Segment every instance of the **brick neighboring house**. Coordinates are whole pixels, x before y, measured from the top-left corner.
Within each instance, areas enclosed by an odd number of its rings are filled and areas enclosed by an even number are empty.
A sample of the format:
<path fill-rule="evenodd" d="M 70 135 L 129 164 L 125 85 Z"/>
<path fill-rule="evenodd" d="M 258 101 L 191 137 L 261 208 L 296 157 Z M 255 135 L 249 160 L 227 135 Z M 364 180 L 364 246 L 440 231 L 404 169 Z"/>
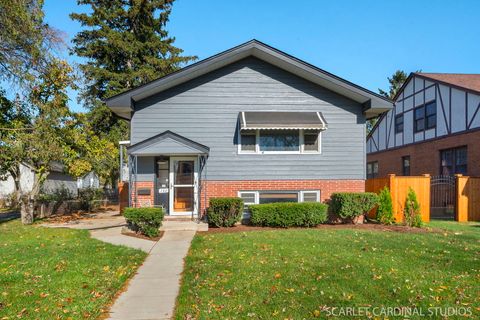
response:
<path fill-rule="evenodd" d="M 480 176 L 480 74 L 412 73 L 394 99 L 394 108 L 381 116 L 378 122 L 367 138 L 367 177 L 383 177 L 391 173 L 399 175 L 418 175 L 427 173 L 433 175 L 450 175 L 458 173 L 471 176 Z"/>
<path fill-rule="evenodd" d="M 197 215 L 203 212 L 211 197 L 234 196 L 242 197 L 246 204 L 285 201 L 293 202 L 324 201 L 335 191 L 364 191 L 366 152 L 366 140 L 365 127 L 366 120 L 393 108 L 390 100 L 282 52 L 258 41 L 253 40 L 191 65 L 171 74 L 111 98 L 106 102 L 113 112 L 130 121 L 130 139 L 128 143 L 130 206 L 163 206 L 169 215 Z"/>

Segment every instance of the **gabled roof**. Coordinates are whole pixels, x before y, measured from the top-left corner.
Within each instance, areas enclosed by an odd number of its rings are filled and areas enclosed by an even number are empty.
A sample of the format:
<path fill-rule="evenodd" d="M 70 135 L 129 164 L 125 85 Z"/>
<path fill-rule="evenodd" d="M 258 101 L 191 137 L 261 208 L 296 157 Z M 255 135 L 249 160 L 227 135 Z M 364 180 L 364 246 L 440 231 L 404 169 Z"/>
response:
<path fill-rule="evenodd" d="M 480 74 L 470 74 L 448 73 L 434 73 L 412 72 L 407 78 L 392 100 L 395 102 L 403 91 L 407 85 L 414 76 L 441 83 L 445 85 L 455 87 L 476 93 L 476 94 L 480 94 Z"/>
<path fill-rule="evenodd" d="M 480 93 L 480 74 L 469 74 L 447 73 L 415 73 L 415 75 L 426 78 L 441 82 L 466 89 L 474 91 Z"/>
<path fill-rule="evenodd" d="M 120 117 L 129 119 L 132 111 L 132 102 L 138 101 L 223 67 L 250 56 L 257 58 L 319 85 L 364 105 L 364 110 L 368 118 L 374 116 L 392 108 L 392 103 L 389 99 L 305 62 L 256 40 L 252 40 L 238 46 L 190 65 L 177 71 L 138 87 L 112 97 L 106 100 L 107 106 Z"/>
<path fill-rule="evenodd" d="M 480 95 L 480 74 L 472 74 L 450 73 L 433 73 L 411 72 L 405 81 L 402 86 L 397 92 L 393 99 L 394 102 L 396 102 L 398 98 L 413 77 L 417 77 L 441 83 L 445 85 L 454 87 L 475 93 Z M 367 140 L 371 137 L 374 132 L 387 113 L 386 111 L 385 113 L 381 114 L 378 120 L 372 129 L 367 136 Z"/>
<path fill-rule="evenodd" d="M 209 147 L 201 144 L 182 136 L 168 130 L 164 132 L 144 140 L 128 147 L 127 152 L 133 155 L 159 155 L 157 154 L 167 155 L 176 154 L 174 155 L 199 154 L 209 154 Z"/>

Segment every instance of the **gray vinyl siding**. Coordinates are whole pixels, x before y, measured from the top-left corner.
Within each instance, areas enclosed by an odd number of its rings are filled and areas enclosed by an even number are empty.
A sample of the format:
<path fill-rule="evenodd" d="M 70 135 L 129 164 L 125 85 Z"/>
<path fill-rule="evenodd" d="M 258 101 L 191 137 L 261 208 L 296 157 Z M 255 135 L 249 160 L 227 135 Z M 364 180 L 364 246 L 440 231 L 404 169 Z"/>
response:
<path fill-rule="evenodd" d="M 248 58 L 136 103 L 131 122 L 131 143 L 134 144 L 168 130 L 169 130 L 211 148 L 207 164 L 207 180 L 323 179 L 365 179 L 365 121 L 361 105 L 353 101 L 255 58 Z M 257 154 L 237 154 L 237 135 L 238 114 L 242 111 L 321 111 L 328 123 L 328 129 L 322 133 L 321 142 L 322 154 L 265 155 Z M 153 168 L 144 168 L 153 163 L 153 159 L 144 159 L 139 168 L 142 180 L 153 180 Z"/>
<path fill-rule="evenodd" d="M 145 157 L 138 157 L 137 160 L 137 180 L 140 181 L 154 181 L 155 169 L 155 158 L 152 156 L 147 156 Z"/>

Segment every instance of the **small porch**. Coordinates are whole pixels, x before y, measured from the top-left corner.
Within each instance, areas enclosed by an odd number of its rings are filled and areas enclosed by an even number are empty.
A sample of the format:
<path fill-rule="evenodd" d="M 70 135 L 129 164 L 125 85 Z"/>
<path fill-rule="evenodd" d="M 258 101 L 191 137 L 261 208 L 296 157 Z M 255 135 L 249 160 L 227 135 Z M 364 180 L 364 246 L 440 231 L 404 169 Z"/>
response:
<path fill-rule="evenodd" d="M 128 174 L 122 180 L 128 180 L 128 207 L 162 207 L 168 216 L 198 217 L 200 210 L 202 178 L 205 178 L 204 168 L 210 151 L 208 147 L 169 131 L 165 132 L 127 147 L 128 167 Z"/>

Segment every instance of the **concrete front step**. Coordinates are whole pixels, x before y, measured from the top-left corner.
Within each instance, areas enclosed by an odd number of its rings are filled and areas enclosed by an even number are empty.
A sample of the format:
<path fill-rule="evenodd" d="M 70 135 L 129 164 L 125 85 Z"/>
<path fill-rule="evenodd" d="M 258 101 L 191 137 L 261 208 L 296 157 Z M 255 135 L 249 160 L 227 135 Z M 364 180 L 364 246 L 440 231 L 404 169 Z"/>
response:
<path fill-rule="evenodd" d="M 160 228 L 161 231 L 208 231 L 208 224 L 202 222 L 198 223 L 194 221 L 193 221 L 164 220 L 161 227 Z"/>
<path fill-rule="evenodd" d="M 185 216 L 175 216 L 165 215 L 164 217 L 164 221 L 193 221 L 197 218 L 192 218 L 191 215 Z"/>

